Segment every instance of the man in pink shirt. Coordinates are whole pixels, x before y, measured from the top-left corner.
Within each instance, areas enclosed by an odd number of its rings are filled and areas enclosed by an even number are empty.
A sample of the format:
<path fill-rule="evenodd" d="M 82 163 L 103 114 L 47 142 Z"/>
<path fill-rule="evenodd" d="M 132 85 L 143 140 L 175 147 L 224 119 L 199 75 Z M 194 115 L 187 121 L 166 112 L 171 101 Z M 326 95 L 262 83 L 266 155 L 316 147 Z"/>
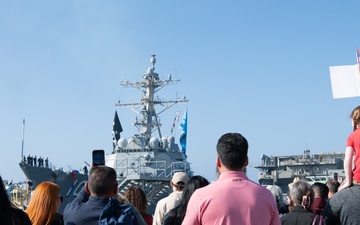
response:
<path fill-rule="evenodd" d="M 182 225 L 212 225 L 216 224 L 229 225 L 280 225 L 281 223 L 276 203 L 273 196 L 269 190 L 248 179 L 245 172 L 248 161 L 247 153 L 248 149 L 248 142 L 240 133 L 228 133 L 220 137 L 217 146 L 217 151 L 218 155 L 216 159 L 216 165 L 217 169 L 220 174 L 218 180 L 207 186 L 197 190 L 191 197 L 187 208 L 186 215 L 183 221 Z"/>

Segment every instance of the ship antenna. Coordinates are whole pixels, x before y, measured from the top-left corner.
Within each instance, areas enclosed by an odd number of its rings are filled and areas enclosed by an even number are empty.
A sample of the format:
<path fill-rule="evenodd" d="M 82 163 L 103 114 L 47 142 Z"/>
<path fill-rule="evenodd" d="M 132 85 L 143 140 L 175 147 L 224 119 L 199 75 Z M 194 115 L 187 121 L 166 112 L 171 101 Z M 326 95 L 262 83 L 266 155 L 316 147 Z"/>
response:
<path fill-rule="evenodd" d="M 22 142 L 22 146 L 21 159 L 23 159 L 24 153 L 24 141 L 25 127 L 25 119 L 23 119 L 23 131 Z"/>
<path fill-rule="evenodd" d="M 155 59 L 156 55 L 151 55 L 151 57 L 150 61 L 152 65 L 152 70 L 155 70 L 155 67 L 154 66 L 156 62 L 156 57 Z"/>

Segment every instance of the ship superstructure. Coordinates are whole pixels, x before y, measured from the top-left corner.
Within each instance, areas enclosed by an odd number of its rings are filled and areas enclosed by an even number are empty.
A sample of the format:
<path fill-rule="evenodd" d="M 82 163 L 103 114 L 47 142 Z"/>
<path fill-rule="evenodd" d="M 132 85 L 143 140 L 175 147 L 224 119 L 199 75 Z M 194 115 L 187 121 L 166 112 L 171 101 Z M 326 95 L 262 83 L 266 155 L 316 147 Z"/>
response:
<path fill-rule="evenodd" d="M 171 84 L 175 84 L 180 80 L 172 79 L 170 74 L 167 80 L 161 80 L 155 70 L 156 57 L 153 54 L 150 61 L 152 66 L 144 73 L 142 82 L 135 82 L 125 81 L 121 82 L 122 86 L 135 88 L 143 92 L 139 103 L 117 103 L 116 106 L 121 107 L 127 107 L 140 115 L 140 120 L 136 117 L 132 124 L 137 128 L 138 132 L 129 138 L 120 138 L 115 141 L 115 146 L 114 151 L 106 156 L 106 165 L 115 168 L 118 177 L 119 189 L 120 194 L 124 193 L 129 186 L 136 185 L 141 186 L 147 195 L 149 203 L 149 211 L 152 211 L 159 199 L 169 194 L 170 188 L 170 181 L 174 173 L 180 171 L 186 172 L 190 177 L 193 173 L 186 158 L 185 150 L 181 148 L 175 141 L 175 137 L 171 135 L 167 136 L 161 133 L 161 123 L 158 115 L 176 104 L 188 102 L 186 98 L 166 101 L 154 96 L 158 91 L 167 85 Z M 157 113 L 156 106 L 163 108 Z"/>
<path fill-rule="evenodd" d="M 288 184 L 293 182 L 295 177 L 306 180 L 310 183 L 319 182 L 325 183 L 327 180 L 337 176 L 341 177 L 345 177 L 343 166 L 345 154 L 343 153 L 332 153 L 310 154 L 310 150 L 305 150 L 303 155 L 277 156 L 268 156 L 263 154 L 261 157 L 261 165 L 253 166 L 259 170 L 259 184 L 264 186 L 271 185 L 276 185 L 280 187 L 284 193 L 288 193 Z"/>
<path fill-rule="evenodd" d="M 119 187 L 119 193 L 123 194 L 129 187 L 134 185 L 141 186 L 147 195 L 149 203 L 149 213 L 153 213 L 158 200 L 168 195 L 172 190 L 170 185 L 170 181 L 174 173 L 180 171 L 186 172 L 190 176 L 194 175 L 186 158 L 186 139 L 182 138 L 181 147 L 175 142 L 175 136 L 169 135 L 164 135 L 161 131 L 161 122 L 158 115 L 178 103 L 185 103 L 189 101 L 185 98 L 172 100 L 167 101 L 154 96 L 158 91 L 167 85 L 171 84 L 175 84 L 180 80 L 172 79 L 170 75 L 166 80 L 162 80 L 155 71 L 156 58 L 153 54 L 150 61 L 151 66 L 142 77 L 142 81 L 138 82 L 122 81 L 121 85 L 125 87 L 132 87 L 140 90 L 142 94 L 139 102 L 135 103 L 117 103 L 116 107 L 127 107 L 140 115 L 132 122 L 139 132 L 128 138 L 120 138 L 120 133 L 122 129 L 117 113 L 115 117 L 114 126 L 117 123 L 119 130 L 113 130 L 113 136 L 114 148 L 112 152 L 106 155 L 106 165 L 112 167 L 116 170 Z M 66 171 L 62 168 L 56 168 L 46 161 L 43 163 L 36 164 L 37 160 L 30 157 L 26 160 L 25 156 L 19 164 L 28 179 L 32 181 L 34 190 L 39 183 L 46 181 L 51 181 L 57 183 L 60 187 L 64 200 L 60 207 L 59 212 L 63 212 L 65 206 L 75 198 L 84 186 L 88 178 L 86 165 L 82 170 L 74 170 L 70 169 Z M 185 116 L 181 124 L 184 129 L 180 137 L 186 137 L 186 128 L 187 122 Z M 158 112 L 155 107 L 163 107 Z"/>

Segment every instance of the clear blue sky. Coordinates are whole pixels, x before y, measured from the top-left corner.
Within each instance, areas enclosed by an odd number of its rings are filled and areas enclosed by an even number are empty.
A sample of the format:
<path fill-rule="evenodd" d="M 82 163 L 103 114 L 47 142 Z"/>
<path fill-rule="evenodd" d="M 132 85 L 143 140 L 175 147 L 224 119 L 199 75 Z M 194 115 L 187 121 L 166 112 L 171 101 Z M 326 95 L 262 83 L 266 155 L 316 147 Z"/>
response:
<path fill-rule="evenodd" d="M 215 145 L 221 135 L 228 132 L 241 132 L 248 140 L 250 165 L 260 163 L 260 154 L 275 155 L 302 154 L 307 147 L 312 153 L 333 152 L 343 152 L 346 138 L 352 129 L 349 114 L 353 108 L 360 104 L 360 98 L 332 99 L 329 66 L 356 64 L 355 50 L 360 47 L 359 14 L 360 3 L 356 1 L 151 1 L 20 1 L 0 1 L 0 148 L 1 154 L 0 173 L 4 179 L 19 181 L 26 179 L 18 165 L 20 160 L 22 135 L 22 119 L 26 119 L 24 153 L 50 158 L 53 165 L 78 169 L 84 166 L 84 161 L 91 162 L 91 150 L 102 148 L 109 154 L 112 149 L 112 125 L 116 101 L 126 102 L 139 100 L 139 92 L 119 85 L 121 80 L 139 81 L 149 65 L 150 54 L 157 54 L 156 70 L 163 79 L 170 73 L 182 81 L 176 86 L 169 86 L 160 92 L 159 96 L 169 98 L 186 96 L 191 102 L 171 108 L 162 117 L 163 133 L 168 134 L 175 111 L 188 109 L 188 158 L 195 173 L 213 180 L 215 176 Z M 119 108 L 118 113 L 124 129 L 122 137 L 129 137 L 133 134 L 132 121 L 135 115 L 128 108 Z M 257 181 L 257 171 L 249 167 L 248 174 L 251 179 Z M 176 128 L 176 136 L 181 132 Z"/>

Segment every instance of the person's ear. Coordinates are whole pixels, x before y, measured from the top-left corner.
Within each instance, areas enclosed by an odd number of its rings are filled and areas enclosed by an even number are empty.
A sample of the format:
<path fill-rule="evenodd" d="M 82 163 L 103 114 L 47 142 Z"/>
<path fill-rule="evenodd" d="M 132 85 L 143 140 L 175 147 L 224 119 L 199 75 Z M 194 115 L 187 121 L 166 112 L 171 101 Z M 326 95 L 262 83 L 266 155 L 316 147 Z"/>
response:
<path fill-rule="evenodd" d="M 91 193 L 88 186 L 88 182 L 86 182 L 85 185 L 85 190 L 88 194 L 92 194 Z"/>
<path fill-rule="evenodd" d="M 249 163 L 249 160 L 247 156 L 244 166 L 246 167 Z"/>
<path fill-rule="evenodd" d="M 115 184 L 114 192 L 115 196 L 118 192 L 118 183 Z"/>
<path fill-rule="evenodd" d="M 221 166 L 221 161 L 218 155 L 216 158 L 216 165 L 219 169 Z"/>

